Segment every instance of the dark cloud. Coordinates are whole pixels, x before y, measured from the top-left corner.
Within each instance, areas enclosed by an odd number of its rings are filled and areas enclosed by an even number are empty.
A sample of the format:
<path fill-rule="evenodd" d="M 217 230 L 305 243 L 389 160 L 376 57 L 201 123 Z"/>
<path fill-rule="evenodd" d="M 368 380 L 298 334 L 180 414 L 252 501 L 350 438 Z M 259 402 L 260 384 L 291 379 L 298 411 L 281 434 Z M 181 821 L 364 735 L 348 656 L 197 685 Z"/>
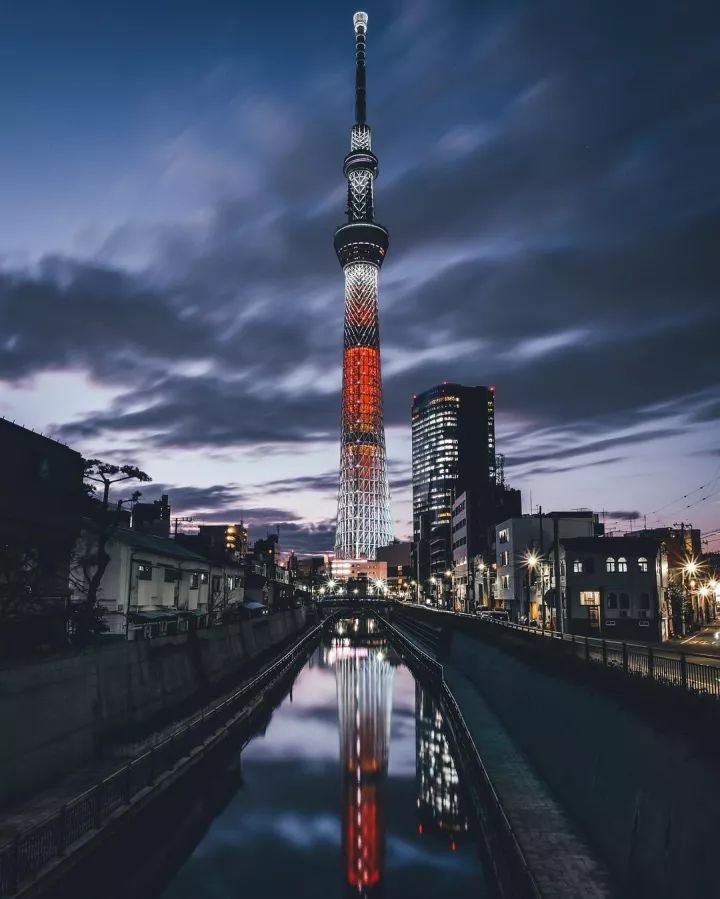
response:
<path fill-rule="evenodd" d="M 637 510 L 627 511 L 629 510 L 617 510 L 613 511 L 608 511 L 604 513 L 605 517 L 612 520 L 626 521 L 630 520 L 631 521 L 641 519 L 643 516 L 641 512 Z"/>
<path fill-rule="evenodd" d="M 611 456 L 600 460 L 588 461 L 580 458 L 576 464 L 560 466 L 546 465 L 542 465 L 534 466 L 528 469 L 523 469 L 522 476 L 526 479 L 533 476 L 544 475 L 554 475 L 576 471 L 579 469 L 585 469 L 593 467 L 612 465 L 623 460 L 623 456 Z"/>
<path fill-rule="evenodd" d="M 597 453 L 619 463 L 615 448 L 678 435 L 690 421 L 699 427 L 715 421 L 720 380 L 715 347 L 720 320 L 717 295 L 720 216 L 714 150 L 720 139 L 716 92 L 720 69 L 716 40 L 717 10 L 703 2 L 691 16 L 678 16 L 675 3 L 641 1 L 621 10 L 566 2 L 497 4 L 435 3 L 399 11 L 388 27 L 372 31 L 369 105 L 382 174 L 376 190 L 377 217 L 391 228 L 391 250 L 380 281 L 387 424 L 408 427 L 411 395 L 444 380 L 497 385 L 499 423 L 513 422 L 507 444 L 508 468 L 539 476 L 574 469 L 553 463 Z M 315 67 L 283 89 L 269 82 L 257 98 L 245 88 L 231 110 L 253 125 L 220 149 L 205 134 L 213 160 L 217 150 L 253 174 L 247 185 L 235 182 L 207 207 L 202 224 L 125 225 L 109 236 L 95 264 L 52 258 L 34 270 L 0 273 L 0 377 L 12 383 L 41 371 L 74 368 L 125 392 L 108 408 L 92 410 L 72 422 L 57 419 L 56 435 L 84 446 L 112 439 L 153 449 L 299 446 L 307 440 L 336 444 L 339 430 L 342 277 L 330 245 L 344 205 L 340 163 L 346 149 L 351 73 L 346 56 L 332 47 L 317 47 Z M 276 495 L 307 489 L 331 494 L 337 487 L 335 473 L 277 480 L 266 492 Z M 188 492 L 178 504 L 224 514 L 223 494 L 192 497 Z M 197 162 L 198 149 L 179 141 L 173 151 L 173 166 L 182 173 Z M 122 266 L 123 253 L 145 246 L 150 259 L 144 271 L 131 273 Z M 206 114 L 227 119 L 229 106 L 223 95 Z M 392 478 L 394 491 L 407 491 L 410 481 L 406 470 Z M 322 522 L 302 539 L 326 540 Z"/>
<path fill-rule="evenodd" d="M 681 432 L 676 429 L 657 429 L 589 442 L 585 444 L 551 450 L 544 452 L 537 452 L 509 458 L 508 462 L 515 467 L 538 462 L 557 459 L 564 459 L 596 453 L 617 447 L 647 442 L 654 439 L 663 438 L 674 436 Z"/>

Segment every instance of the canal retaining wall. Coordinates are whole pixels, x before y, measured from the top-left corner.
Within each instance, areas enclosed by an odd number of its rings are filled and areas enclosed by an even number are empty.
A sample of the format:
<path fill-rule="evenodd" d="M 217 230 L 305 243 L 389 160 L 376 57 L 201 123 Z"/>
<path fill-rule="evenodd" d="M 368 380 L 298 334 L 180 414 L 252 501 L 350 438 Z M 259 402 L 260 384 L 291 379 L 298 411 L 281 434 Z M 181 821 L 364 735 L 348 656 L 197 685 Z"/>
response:
<path fill-rule="evenodd" d="M 708 745 L 707 752 L 699 751 L 696 734 L 691 740 L 674 724 L 672 704 L 668 703 L 666 727 L 653 726 L 618 697 L 547 671 L 483 639 L 445 627 L 445 660 L 466 675 L 486 698 L 511 735 L 602 854 L 627 896 L 679 897 L 686 899 L 720 895 L 714 861 L 714 835 L 717 825 L 717 798 L 720 794 L 720 771 Z"/>
<path fill-rule="evenodd" d="M 102 745 L 112 740 L 130 739 L 135 733 L 206 696 L 253 661 L 305 629 L 306 609 L 293 609 L 263 618 L 152 640 L 115 643 L 82 654 L 0 670 L 0 805 L 45 787 L 94 758 Z"/>

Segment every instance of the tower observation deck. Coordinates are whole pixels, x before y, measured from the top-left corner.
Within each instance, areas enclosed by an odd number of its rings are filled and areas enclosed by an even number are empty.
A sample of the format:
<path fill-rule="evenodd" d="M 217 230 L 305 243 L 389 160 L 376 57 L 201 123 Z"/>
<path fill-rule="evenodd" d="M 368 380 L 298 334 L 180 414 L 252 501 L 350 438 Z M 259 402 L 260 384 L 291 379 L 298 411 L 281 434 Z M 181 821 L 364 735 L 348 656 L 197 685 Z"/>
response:
<path fill-rule="evenodd" d="M 345 297 L 341 453 L 335 554 L 338 559 L 375 558 L 377 548 L 391 542 L 393 535 L 387 474 L 378 319 L 378 276 L 389 245 L 388 230 L 374 221 L 374 181 L 378 174 L 378 161 L 371 148 L 371 132 L 366 120 L 366 82 L 365 73 L 367 16 L 363 11 L 354 14 L 356 70 L 355 97 L 355 122 L 351 131 L 350 151 L 345 158 L 343 171 L 348 183 L 347 223 L 335 230 L 334 247 L 345 276 Z"/>

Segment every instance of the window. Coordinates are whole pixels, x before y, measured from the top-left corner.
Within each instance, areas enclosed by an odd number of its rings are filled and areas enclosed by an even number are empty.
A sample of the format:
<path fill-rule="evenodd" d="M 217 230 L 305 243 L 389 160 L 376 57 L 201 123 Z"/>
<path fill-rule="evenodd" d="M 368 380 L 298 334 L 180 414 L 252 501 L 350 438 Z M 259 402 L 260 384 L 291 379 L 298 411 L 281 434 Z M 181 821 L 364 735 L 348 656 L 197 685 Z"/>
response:
<path fill-rule="evenodd" d="M 640 594 L 639 601 L 639 608 L 642 610 L 650 610 L 650 597 L 648 593 L 645 592 Z"/>
<path fill-rule="evenodd" d="M 573 560 L 573 573 L 583 573 L 583 564 L 581 560 Z"/>
<path fill-rule="evenodd" d="M 503 566 L 507 566 L 509 561 L 509 555 L 507 551 L 503 551 L 500 555 L 500 565 Z"/>
<path fill-rule="evenodd" d="M 179 581 L 179 573 L 177 569 L 171 568 L 164 568 L 164 583 L 173 583 Z"/>
<path fill-rule="evenodd" d="M 509 540 L 509 529 L 506 528 L 499 531 L 498 538 L 498 542 L 501 544 L 506 544 Z"/>
<path fill-rule="evenodd" d="M 509 575 L 502 575 L 501 578 L 501 587 L 506 590 L 509 589 Z"/>
<path fill-rule="evenodd" d="M 625 557 L 619 557 L 617 565 L 618 565 L 618 572 L 623 573 L 627 573 L 627 561 Z"/>
<path fill-rule="evenodd" d="M 608 609 L 617 609 L 618 605 L 617 594 L 612 592 L 607 595 L 607 605 Z"/>
<path fill-rule="evenodd" d="M 203 584 L 207 584 L 208 580 L 208 576 L 207 572 L 201 572 L 200 575 L 200 583 Z"/>
<path fill-rule="evenodd" d="M 630 607 L 629 595 L 624 592 L 620 592 L 620 610 L 628 610 Z"/>
<path fill-rule="evenodd" d="M 608 557 L 606 560 L 606 571 L 610 573 L 616 571 L 616 565 L 614 557 Z"/>
<path fill-rule="evenodd" d="M 198 589 L 199 583 L 199 572 L 192 572 L 190 579 L 190 589 L 193 590 Z"/>
<path fill-rule="evenodd" d="M 151 563 L 147 562 L 139 562 L 137 568 L 137 574 L 138 580 L 152 580 L 152 567 Z"/>
<path fill-rule="evenodd" d="M 588 606 L 599 605 L 600 599 L 599 591 L 580 591 L 579 597 L 580 605 Z"/>
<path fill-rule="evenodd" d="M 584 563 L 584 569 L 585 573 L 592 574 L 595 572 L 595 559 L 591 557 L 585 558 Z"/>
<path fill-rule="evenodd" d="M 640 571 L 644 572 L 648 572 L 648 561 L 646 557 L 639 557 L 638 560 L 638 567 Z"/>

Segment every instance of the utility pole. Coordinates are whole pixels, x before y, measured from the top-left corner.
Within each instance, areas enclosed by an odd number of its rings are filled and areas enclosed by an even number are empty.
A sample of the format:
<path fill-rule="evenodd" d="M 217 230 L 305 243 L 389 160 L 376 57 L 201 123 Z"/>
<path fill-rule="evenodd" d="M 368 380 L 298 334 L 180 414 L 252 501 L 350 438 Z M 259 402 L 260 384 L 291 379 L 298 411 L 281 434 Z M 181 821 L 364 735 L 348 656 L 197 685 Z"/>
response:
<path fill-rule="evenodd" d="M 557 620 L 556 624 L 561 634 L 564 634 L 564 606 L 560 576 L 560 558 L 559 535 L 559 523 L 557 513 L 552 513 L 553 527 L 554 557 L 555 589 L 555 599 Z"/>
<path fill-rule="evenodd" d="M 192 522 L 194 519 L 191 517 L 174 517 L 174 537 L 176 538 L 178 534 L 178 524 L 181 522 Z"/>

